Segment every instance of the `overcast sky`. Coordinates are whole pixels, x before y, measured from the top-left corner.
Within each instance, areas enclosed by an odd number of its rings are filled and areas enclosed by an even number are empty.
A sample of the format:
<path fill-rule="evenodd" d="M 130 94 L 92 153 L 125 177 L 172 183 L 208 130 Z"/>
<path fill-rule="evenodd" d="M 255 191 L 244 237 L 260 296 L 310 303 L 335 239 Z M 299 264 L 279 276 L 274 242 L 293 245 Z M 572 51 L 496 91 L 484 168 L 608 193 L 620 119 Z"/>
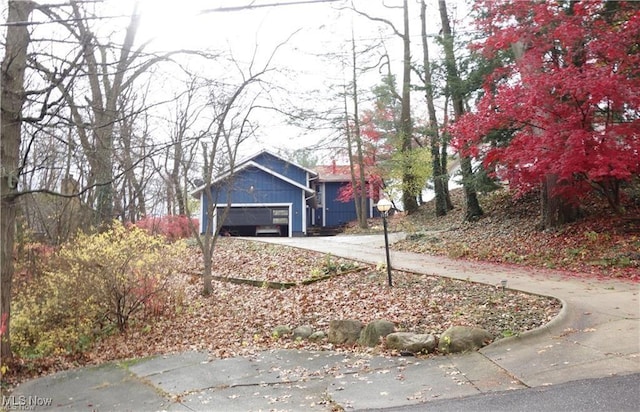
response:
<path fill-rule="evenodd" d="M 327 56 L 331 54 L 349 56 L 351 52 L 351 33 L 353 29 L 358 47 L 363 48 L 382 40 L 392 59 L 392 70 L 400 77 L 402 42 L 386 25 L 374 23 L 343 8 L 351 2 L 347 0 L 308 3 L 309 0 L 140 0 L 141 25 L 138 36 L 140 43 L 153 38 L 146 50 L 159 51 L 183 49 L 229 50 L 238 62 L 249 62 L 256 51 L 257 61 L 263 64 L 276 46 L 294 34 L 278 52 L 272 65 L 282 73 L 281 85 L 289 89 L 290 95 L 282 97 L 299 103 L 300 107 L 311 108 L 341 107 L 343 102 L 335 97 L 345 82 L 350 82 L 350 67 L 344 68 L 339 59 Z M 269 113 L 260 120 L 265 124 L 261 131 L 260 144 L 272 149 L 305 147 L 328 136 L 329 132 L 321 131 L 300 139 L 301 131 L 286 125 L 283 119 Z M 372 15 L 390 20 L 402 31 L 402 11 L 398 8 L 387 8 L 382 5 L 401 7 L 403 0 L 354 0 L 356 7 Z M 125 17 L 133 10 L 133 0 L 105 0 L 106 7 L 112 8 L 114 16 L 124 16 L 99 22 L 98 28 L 107 32 L 119 26 L 123 29 L 129 20 Z M 412 21 L 411 34 L 414 61 L 421 59 L 419 5 L 416 0 L 409 0 Z M 436 35 L 440 29 L 437 0 L 428 0 L 429 34 Z M 359 87 L 364 95 L 380 82 L 381 74 L 374 70 L 359 79 Z M 467 8 L 465 0 L 447 0 L 450 13 L 456 19 L 465 18 Z M 416 94 L 416 109 L 421 104 L 421 97 Z M 434 42 L 431 51 L 433 57 L 438 50 Z M 249 5 L 261 6 L 274 5 L 269 7 L 242 8 Z M 2 8 L 6 14 L 6 0 L 1 0 Z M 233 11 L 214 10 L 225 8 L 238 8 Z M 48 4 L 59 0 L 48 0 Z M 299 1 L 305 4 L 291 4 Z"/>
<path fill-rule="evenodd" d="M 358 44 L 362 47 L 383 40 L 393 59 L 392 67 L 396 74 L 401 71 L 401 40 L 391 32 L 386 25 L 377 24 L 342 8 L 351 2 L 345 0 L 312 4 L 286 5 L 300 0 L 229 0 L 225 1 L 181 0 L 142 0 L 142 24 L 139 39 L 155 38 L 151 46 L 160 50 L 175 49 L 221 49 L 232 50 L 235 58 L 243 62 L 249 62 L 254 51 L 258 52 L 258 61 L 264 61 L 277 45 L 296 33 L 276 55 L 274 66 L 286 69 L 291 91 L 297 95 L 292 98 L 302 99 L 300 105 L 308 105 L 310 101 L 304 101 L 305 91 L 309 89 L 308 98 L 320 107 L 342 103 L 328 100 L 334 96 L 335 88 L 350 79 L 339 62 L 326 56 L 331 53 L 350 54 L 352 26 Z M 261 143 L 275 150 L 280 147 L 297 148 L 309 145 L 326 136 L 329 132 L 317 132 L 304 139 L 299 138 L 300 130 L 285 126 L 282 119 L 270 116 L 262 121 L 270 124 L 262 130 Z M 355 6 L 371 15 L 391 20 L 402 31 L 402 10 L 383 7 L 383 3 L 389 6 L 402 6 L 402 0 L 355 0 Z M 414 60 L 421 59 L 419 5 L 415 0 L 409 0 L 412 19 L 411 35 L 414 49 Z M 436 0 L 428 0 L 429 33 L 435 36 L 441 28 Z M 449 12 L 457 19 L 462 19 L 468 10 L 465 0 L 448 0 Z M 380 74 L 374 71 L 360 80 L 360 89 L 366 92 L 379 82 Z M 229 11 L 211 11 L 217 9 L 250 5 L 282 4 L 277 6 Z M 311 94 L 311 90 L 325 90 L 325 101 Z M 437 51 L 434 43 L 431 53 Z"/>

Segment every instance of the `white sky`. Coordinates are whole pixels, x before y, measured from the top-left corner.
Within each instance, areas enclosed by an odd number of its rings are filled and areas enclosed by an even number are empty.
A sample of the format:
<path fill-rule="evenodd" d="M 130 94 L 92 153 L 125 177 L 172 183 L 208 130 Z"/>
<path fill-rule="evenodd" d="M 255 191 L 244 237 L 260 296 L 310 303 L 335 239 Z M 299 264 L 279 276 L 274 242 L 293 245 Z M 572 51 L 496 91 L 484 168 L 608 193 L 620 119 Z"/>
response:
<path fill-rule="evenodd" d="M 362 45 L 384 39 L 389 52 L 394 60 L 392 69 L 399 75 L 401 68 L 401 41 L 384 25 L 376 24 L 347 10 L 337 10 L 350 2 L 346 1 L 259 8 L 250 10 L 201 14 L 202 10 L 224 7 L 246 5 L 252 3 L 256 5 L 289 2 L 294 0 L 220 0 L 216 1 L 190 0 L 142 0 L 142 25 L 140 31 L 140 39 L 155 37 L 151 47 L 166 50 L 187 48 L 232 50 L 235 57 L 241 61 L 249 62 L 252 54 L 256 49 L 263 60 L 277 45 L 298 31 L 285 47 L 278 52 L 274 65 L 292 71 L 289 88 L 298 93 L 314 89 L 326 90 L 326 99 L 332 98 L 331 88 L 350 80 L 349 73 L 343 73 L 343 68 L 336 60 L 316 56 L 328 53 L 350 54 L 351 30 L 353 26 L 357 42 Z M 282 120 L 269 116 L 261 121 L 270 125 L 264 128 L 261 143 L 275 149 L 283 147 L 292 148 L 304 147 L 325 136 L 327 132 L 319 132 L 305 140 L 298 138 L 300 130 L 284 125 Z M 402 31 L 402 10 L 383 8 L 383 0 L 355 0 L 356 6 L 372 15 L 390 20 Z M 412 21 L 411 34 L 414 50 L 414 60 L 421 59 L 419 8 L 418 2 L 410 0 Z M 431 22 L 428 32 L 435 35 L 440 29 L 440 20 L 436 0 L 428 0 L 428 12 Z M 468 8 L 464 0 L 448 0 L 449 13 L 461 19 Z M 381 80 L 376 70 L 360 81 L 360 89 L 365 93 Z M 342 105 L 341 101 L 318 101 L 313 97 L 314 103 L 321 107 L 331 104 Z M 402 0 L 385 0 L 385 5 L 402 6 Z M 430 50 L 433 57 L 438 49 L 434 43 Z"/>
<path fill-rule="evenodd" d="M 353 26 L 357 43 L 361 47 L 383 39 L 392 59 L 392 69 L 400 79 L 402 45 L 400 39 L 392 33 L 387 26 L 374 23 L 347 10 L 337 10 L 351 2 L 347 0 L 314 4 L 304 4 L 226 12 L 201 13 L 201 11 L 223 7 L 294 2 L 298 0 L 140 0 L 141 25 L 138 35 L 139 42 L 154 38 L 146 50 L 153 51 L 189 49 L 230 50 L 239 62 L 249 62 L 255 50 L 258 54 L 257 61 L 263 63 L 277 45 L 298 31 L 278 53 L 272 66 L 280 69 L 287 77 L 283 84 L 293 94 L 283 97 L 300 101 L 300 106 L 315 107 L 342 106 L 342 100 L 336 101 L 335 94 L 341 91 L 343 82 L 350 82 L 350 73 L 345 73 L 338 59 L 326 57 L 328 53 L 351 55 L 351 31 Z M 265 124 L 260 143 L 272 149 L 305 147 L 326 136 L 328 132 L 318 132 L 304 139 L 299 138 L 301 131 L 285 124 L 283 120 L 270 113 L 259 121 Z M 390 20 L 402 31 L 402 9 L 388 9 L 382 5 L 401 6 L 403 0 L 354 0 L 356 7 L 372 15 Z M 419 5 L 416 0 L 409 0 L 414 61 L 421 60 Z M 114 15 L 128 15 L 133 9 L 134 0 L 105 0 L 106 5 L 114 10 Z M 440 20 L 436 0 L 428 0 L 428 14 L 431 22 L 428 32 L 435 35 L 440 29 Z M 380 82 L 381 75 L 375 70 L 359 79 L 359 89 L 364 93 Z M 447 0 L 449 13 L 460 20 L 464 16 L 466 0 Z M 100 21 L 106 33 L 119 25 L 127 25 L 127 18 Z M 440 48 L 433 43 L 430 52 L 433 57 Z M 310 94 L 312 90 L 321 90 L 320 96 Z M 6 13 L 6 0 L 1 0 L 2 8 Z M 422 98 L 416 94 L 417 104 Z M 414 74 L 413 83 L 419 82 Z M 48 0 L 52 3 L 59 0 Z"/>

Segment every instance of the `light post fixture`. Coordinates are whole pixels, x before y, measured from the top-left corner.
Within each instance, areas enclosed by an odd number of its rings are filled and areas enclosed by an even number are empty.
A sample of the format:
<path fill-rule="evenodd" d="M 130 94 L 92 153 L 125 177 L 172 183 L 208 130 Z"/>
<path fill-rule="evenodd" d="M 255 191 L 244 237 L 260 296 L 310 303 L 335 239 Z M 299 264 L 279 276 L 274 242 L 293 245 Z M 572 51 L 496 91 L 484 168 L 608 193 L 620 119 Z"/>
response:
<path fill-rule="evenodd" d="M 388 286 L 392 288 L 392 280 L 390 258 L 388 236 L 387 221 L 387 217 L 390 210 L 392 206 L 392 204 L 388 199 L 384 198 L 379 200 L 376 206 L 378 210 L 381 214 L 383 219 L 383 223 L 385 244 L 386 257 L 388 281 Z"/>

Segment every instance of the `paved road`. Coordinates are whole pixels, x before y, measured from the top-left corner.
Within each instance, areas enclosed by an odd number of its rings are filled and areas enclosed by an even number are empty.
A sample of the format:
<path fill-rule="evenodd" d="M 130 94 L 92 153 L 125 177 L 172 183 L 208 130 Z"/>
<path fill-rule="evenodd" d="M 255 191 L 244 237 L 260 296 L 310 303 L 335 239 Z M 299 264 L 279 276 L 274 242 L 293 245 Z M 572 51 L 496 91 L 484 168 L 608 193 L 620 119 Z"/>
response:
<path fill-rule="evenodd" d="M 431 401 L 426 409 L 441 412 L 478 411 L 511 412 L 517 410 L 523 411 L 552 412 L 599 412 L 606 411 L 629 412 L 637 412 L 640 405 L 640 374 L 581 380 L 550 386 L 489 393 L 468 397 Z M 393 408 L 397 412 L 425 411 L 425 405 L 412 405 L 407 407 Z"/>

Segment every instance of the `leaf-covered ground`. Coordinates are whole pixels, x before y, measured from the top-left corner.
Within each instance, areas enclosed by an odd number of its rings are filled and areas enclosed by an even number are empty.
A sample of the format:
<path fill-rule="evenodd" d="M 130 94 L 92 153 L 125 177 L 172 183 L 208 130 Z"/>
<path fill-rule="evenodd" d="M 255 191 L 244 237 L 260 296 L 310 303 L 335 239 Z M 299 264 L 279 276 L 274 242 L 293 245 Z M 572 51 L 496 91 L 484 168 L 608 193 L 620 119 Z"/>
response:
<path fill-rule="evenodd" d="M 485 215 L 475 222 L 464 222 L 464 205 L 461 188 L 451 192 L 455 209 L 443 217 L 435 217 L 433 201 L 423 205 L 418 212 L 410 216 L 397 215 L 389 218 L 389 225 L 392 230 L 402 230 L 410 234 L 406 240 L 393 245 L 393 249 L 482 261 L 514 264 L 565 271 L 575 276 L 588 276 L 640 280 L 640 208 L 636 205 L 626 205 L 626 213 L 620 216 L 612 214 L 604 202 L 593 199 L 583 207 L 584 217 L 578 221 L 564 226 L 555 231 L 540 231 L 540 202 L 538 196 L 533 195 L 515 200 L 505 190 L 479 196 Z M 380 223 L 376 220 L 372 220 L 372 230 L 380 230 Z M 349 232 L 358 232 L 357 228 L 349 228 Z"/>
<path fill-rule="evenodd" d="M 19 360 L 13 367 L 12 382 L 61 369 L 122 359 L 191 350 L 207 350 L 216 358 L 250 354 L 260 350 L 274 348 L 300 348 L 363 351 L 388 355 L 384 348 L 334 347 L 325 341 L 314 343 L 293 341 L 287 338 L 275 339 L 271 333 L 276 325 L 298 326 L 309 325 L 315 329 L 326 331 L 330 321 L 336 319 L 356 319 L 366 322 L 376 319 L 387 319 L 396 323 L 398 330 L 439 334 L 452 325 L 471 325 L 486 328 L 498 338 L 514 335 L 543 325 L 558 313 L 560 306 L 556 300 L 466 282 L 400 272 L 394 273 L 394 288 L 386 287 L 386 274 L 361 264 L 353 270 L 353 263 L 312 252 L 280 246 L 249 242 L 231 238 L 221 238 L 218 246 L 214 266 L 217 276 L 284 282 L 299 282 L 325 273 L 327 268 L 345 269 L 345 273 L 312 283 L 281 290 L 232 283 L 221 280 L 214 281 L 214 293 L 208 297 L 201 296 L 202 280 L 197 274 L 202 266 L 200 255 L 193 248 L 193 254 L 185 257 L 181 273 L 172 279 L 178 293 L 172 313 L 154 322 L 138 318 L 125 334 L 116 334 L 105 338 L 88 351 L 80 355 L 33 360 Z"/>

